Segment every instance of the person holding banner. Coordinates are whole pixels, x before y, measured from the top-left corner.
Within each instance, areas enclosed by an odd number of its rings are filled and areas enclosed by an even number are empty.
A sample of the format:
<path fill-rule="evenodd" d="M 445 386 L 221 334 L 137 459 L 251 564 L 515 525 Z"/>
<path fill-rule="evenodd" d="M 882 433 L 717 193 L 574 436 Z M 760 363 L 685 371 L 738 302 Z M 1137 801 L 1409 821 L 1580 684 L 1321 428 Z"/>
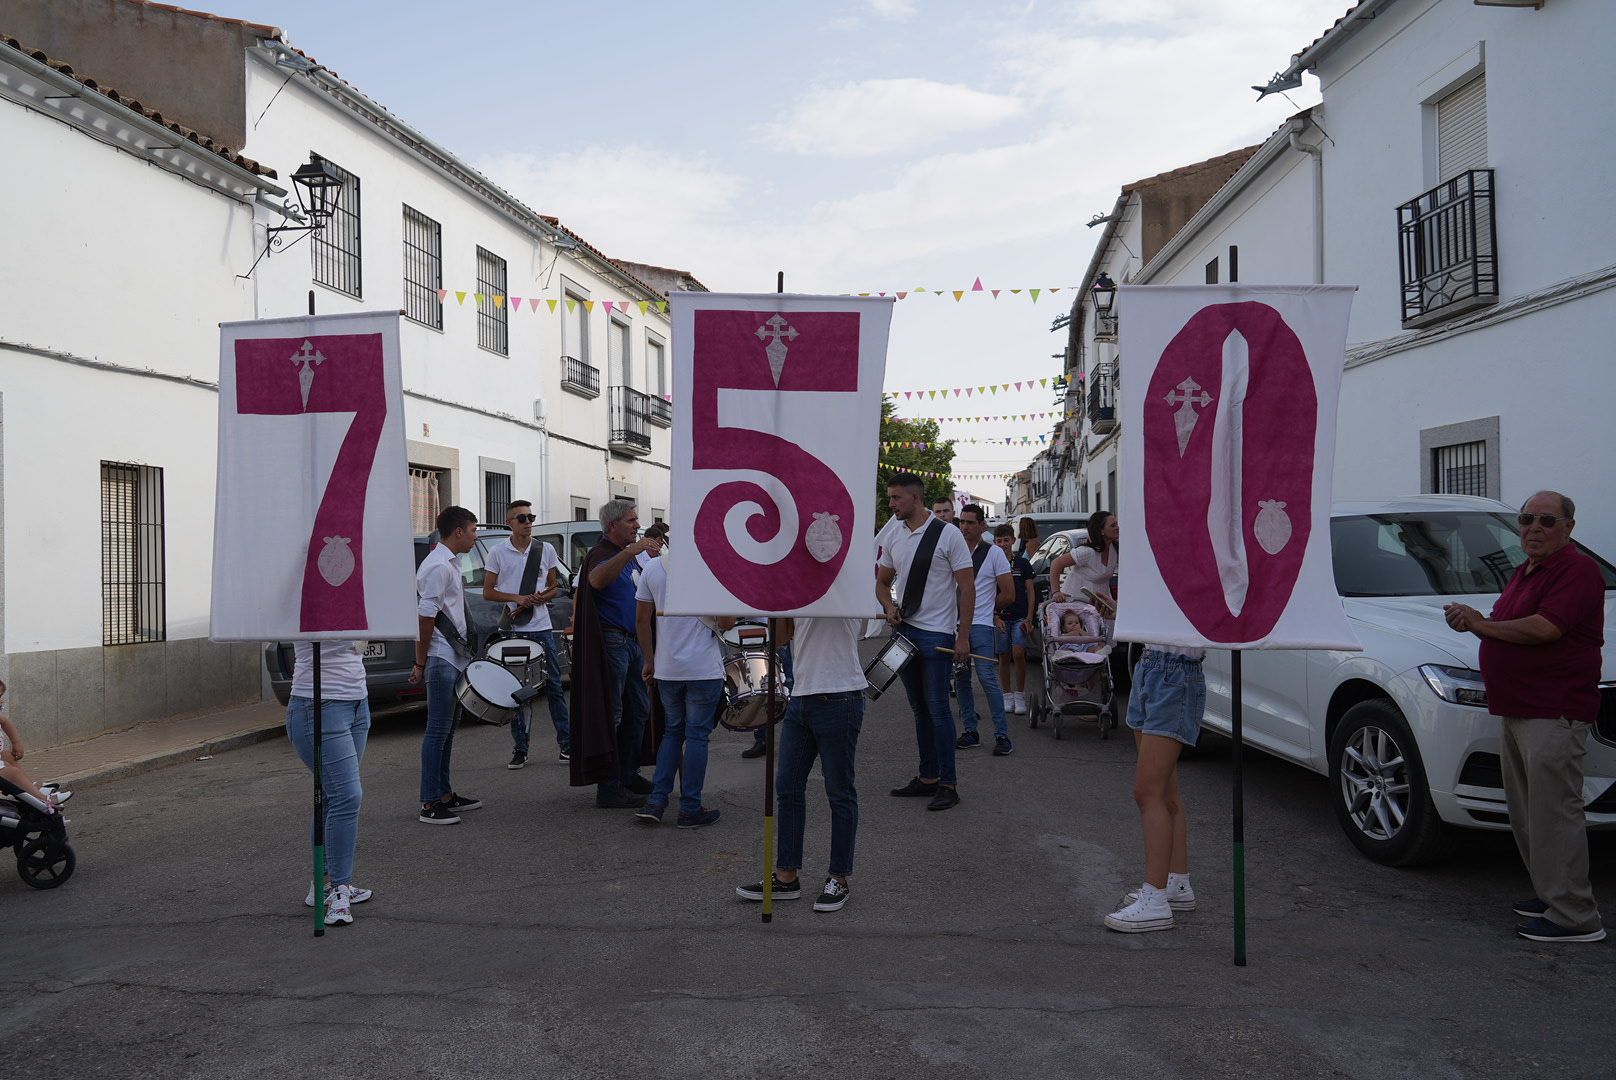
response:
<path fill-rule="evenodd" d="M 459 824 L 459 812 L 480 808 L 482 802 L 456 794 L 449 774 L 456 720 L 455 682 L 474 657 L 467 639 L 463 582 L 458 558 L 476 544 L 476 517 L 466 508 L 451 505 L 439 514 L 436 523 L 440 542 L 426 555 L 417 571 L 419 637 L 409 682 L 426 684 L 428 716 L 421 749 L 420 822 L 436 825 Z"/>
<path fill-rule="evenodd" d="M 636 558 L 643 552 L 658 555 L 662 545 L 654 538 L 637 539 L 639 520 L 633 503 L 613 499 L 602 506 L 599 516 L 604 536 L 585 557 L 575 595 L 572 681 L 570 779 L 572 786 L 595 784 L 597 808 L 639 808 L 653 785 L 638 774 L 643 757 L 655 761 L 654 741 L 649 753 L 644 745 L 651 705 L 642 673 L 644 661 L 637 639 Z"/>
<path fill-rule="evenodd" d="M 319 643 L 321 663 L 322 763 L 327 881 L 321 883 L 326 893 L 325 925 L 352 924 L 351 906 L 371 899 L 372 890 L 353 886 L 352 876 L 362 798 L 360 771 L 371 721 L 366 673 L 355 641 L 328 641 Z M 285 723 L 289 739 L 306 767 L 314 769 L 314 732 L 313 665 L 314 641 L 297 641 L 294 646 L 295 660 Z M 316 902 L 315 882 L 311 882 L 305 905 L 313 908 Z"/>
<path fill-rule="evenodd" d="M 510 503 L 506 520 L 512 532 L 507 540 L 494 546 L 487 556 L 483 592 L 484 599 L 506 603 L 513 634 L 537 642 L 545 653 L 547 676 L 545 690 L 561 762 L 569 759 L 569 718 L 561 677 L 561 669 L 548 604 L 560 590 L 557 553 L 549 542 L 532 543 L 532 529 L 537 517 L 530 512 L 532 504 L 524 499 Z M 528 758 L 532 708 L 531 703 L 520 705 L 511 725 L 513 753 L 507 769 L 523 769 Z M 500 591 L 500 582 L 519 585 L 516 592 Z"/>
<path fill-rule="evenodd" d="M 966 661 L 971 654 L 970 637 L 976 593 L 971 557 L 962 533 L 925 509 L 923 480 L 912 473 L 895 473 L 887 483 L 889 511 L 902 523 L 890 535 L 879 561 L 875 594 L 888 622 L 916 650 L 900 674 L 915 718 L 920 771 L 905 785 L 890 792 L 896 797 L 931 797 L 927 810 L 944 811 L 960 803 L 955 765 L 956 737 L 949 695 L 952 663 Z M 901 601 L 895 605 L 891 594 L 895 580 Z"/>

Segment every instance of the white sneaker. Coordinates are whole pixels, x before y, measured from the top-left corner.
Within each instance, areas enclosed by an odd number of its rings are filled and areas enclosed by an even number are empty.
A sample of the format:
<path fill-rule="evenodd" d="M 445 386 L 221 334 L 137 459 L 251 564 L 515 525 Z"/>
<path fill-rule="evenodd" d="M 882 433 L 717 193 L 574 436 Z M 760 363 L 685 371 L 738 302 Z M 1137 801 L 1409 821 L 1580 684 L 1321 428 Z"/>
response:
<path fill-rule="evenodd" d="M 1187 912 L 1194 911 L 1196 907 L 1196 899 L 1191 886 L 1187 878 L 1170 879 L 1166 888 L 1162 891 L 1167 898 L 1171 910 L 1175 912 Z M 1139 891 L 1135 890 L 1126 894 L 1122 901 L 1124 905 L 1133 903 L 1139 896 Z"/>
<path fill-rule="evenodd" d="M 374 895 L 372 890 L 350 886 L 350 903 L 354 904 L 366 902 Z M 315 907 L 315 895 L 312 883 L 304 902 L 305 906 L 311 908 Z M 326 895 L 329 903 L 331 892 L 328 884 Z"/>
<path fill-rule="evenodd" d="M 1015 692 L 1014 696 L 1015 700 L 1014 709 L 1015 714 L 1026 715 L 1028 711 L 1024 692 Z"/>
<path fill-rule="evenodd" d="M 329 898 L 324 920 L 327 927 L 342 924 L 351 924 L 353 920 L 351 909 L 353 890 L 349 885 L 340 885 L 332 892 Z"/>
<path fill-rule="evenodd" d="M 1104 922 L 1107 928 L 1124 933 L 1138 933 L 1173 929 L 1175 925 L 1173 914 L 1164 892 L 1147 885 L 1142 887 L 1140 897 L 1118 911 L 1106 916 Z"/>

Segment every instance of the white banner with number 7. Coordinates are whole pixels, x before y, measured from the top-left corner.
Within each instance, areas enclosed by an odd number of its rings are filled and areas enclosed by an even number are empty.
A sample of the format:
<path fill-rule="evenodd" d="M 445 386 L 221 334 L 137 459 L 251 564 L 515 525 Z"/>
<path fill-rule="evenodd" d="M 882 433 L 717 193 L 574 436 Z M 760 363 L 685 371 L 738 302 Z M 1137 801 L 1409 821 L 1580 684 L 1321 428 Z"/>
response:
<path fill-rule="evenodd" d="M 862 617 L 878 614 L 874 593 L 875 481 L 887 343 L 894 300 L 883 298 L 758 294 L 673 293 L 672 302 L 674 380 L 670 536 L 673 555 L 666 602 L 669 613 L 697 615 L 747 614 Z"/>
<path fill-rule="evenodd" d="M 397 311 L 221 324 L 219 441 L 210 636 L 213 640 L 412 639 L 417 629 Z"/>

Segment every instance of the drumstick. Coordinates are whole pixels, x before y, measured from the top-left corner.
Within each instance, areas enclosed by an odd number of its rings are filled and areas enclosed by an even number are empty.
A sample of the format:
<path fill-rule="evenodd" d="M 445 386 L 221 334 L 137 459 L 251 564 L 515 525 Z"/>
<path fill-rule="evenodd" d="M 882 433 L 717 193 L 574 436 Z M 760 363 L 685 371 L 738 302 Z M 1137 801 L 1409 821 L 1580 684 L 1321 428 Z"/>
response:
<path fill-rule="evenodd" d="M 979 660 L 996 662 L 996 658 L 988 657 L 973 653 L 969 653 L 969 657 Z M 946 646 L 935 646 L 937 651 L 952 654 L 953 649 Z"/>

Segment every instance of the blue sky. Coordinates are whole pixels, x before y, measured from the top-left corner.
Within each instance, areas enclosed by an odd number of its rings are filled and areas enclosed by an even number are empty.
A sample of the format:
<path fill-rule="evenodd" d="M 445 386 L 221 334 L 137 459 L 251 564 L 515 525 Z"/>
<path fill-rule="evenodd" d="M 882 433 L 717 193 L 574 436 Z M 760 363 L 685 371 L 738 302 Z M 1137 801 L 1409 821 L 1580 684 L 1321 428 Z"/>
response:
<path fill-rule="evenodd" d="M 1347 0 L 1025 0 L 1019 3 L 862 0 L 815 4 L 739 3 L 472 6 L 449 3 L 285 0 L 221 0 L 212 11 L 281 26 L 297 45 L 545 213 L 554 214 L 610 255 L 689 269 L 714 290 L 772 291 L 775 269 L 785 270 L 790 292 L 965 288 L 979 275 L 987 289 L 1076 285 L 1098 237 L 1082 223 L 1111 207 L 1121 184 L 1259 141 L 1298 107 L 1317 102 L 1316 84 L 1256 103 L 1249 85 L 1262 82 L 1347 10 Z M 1063 339 L 1048 328 L 1069 300 L 1065 291 L 1054 297 L 908 299 L 896 305 L 886 387 L 901 389 L 959 386 L 1055 375 Z M 937 415 L 1043 411 L 1054 394 L 1038 391 L 906 410 Z M 957 471 L 1020 468 L 1031 449 L 960 446 Z M 980 437 L 1047 433 L 1048 424 L 945 425 L 944 433 Z"/>

